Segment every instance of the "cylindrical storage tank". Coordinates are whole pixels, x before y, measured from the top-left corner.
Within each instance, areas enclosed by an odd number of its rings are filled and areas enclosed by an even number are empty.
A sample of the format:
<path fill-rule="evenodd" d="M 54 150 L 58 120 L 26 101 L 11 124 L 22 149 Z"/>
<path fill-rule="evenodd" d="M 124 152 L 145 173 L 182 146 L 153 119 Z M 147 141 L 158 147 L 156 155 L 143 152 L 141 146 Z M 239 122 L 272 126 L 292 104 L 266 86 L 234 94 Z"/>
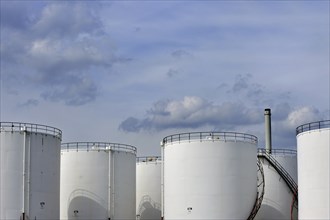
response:
<path fill-rule="evenodd" d="M 70 219 L 91 219 L 96 220 L 100 219 L 123 220 L 134 220 L 136 217 L 136 209 L 135 205 L 136 201 L 136 148 L 129 145 L 115 143 L 93 142 L 74 142 L 72 143 L 66 143 L 62 144 L 61 157 L 61 175 L 60 214 L 61 220 Z"/>
<path fill-rule="evenodd" d="M 161 220 L 161 160 L 160 156 L 150 156 L 146 157 L 137 157 L 136 176 L 136 212 L 137 220 Z"/>
<path fill-rule="evenodd" d="M 209 133 L 201 132 L 194 132 L 172 135 L 164 138 L 161 144 L 162 148 L 163 167 L 162 212 L 164 219 L 236 219 L 247 219 L 253 209 L 257 196 L 257 138 L 253 135 L 229 132 L 213 132 Z"/>
<path fill-rule="evenodd" d="M 263 219 L 297 219 L 297 214 L 296 203 L 293 190 L 292 190 L 283 177 L 283 175 L 289 174 L 293 181 L 297 184 L 297 153 L 295 150 L 285 149 L 273 149 L 269 155 L 272 159 L 270 160 L 264 155 L 268 153 L 267 149 L 258 149 L 259 158 L 263 166 L 265 186 L 265 190 L 261 206 L 255 218 L 256 220 Z M 274 166 L 280 167 L 280 168 L 285 170 L 287 172 L 280 174 L 279 172 Z"/>
<path fill-rule="evenodd" d="M 0 219 L 59 219 L 60 167 L 60 157 L 61 137 L 62 133 L 59 129 L 43 125 L 14 122 L 0 122 Z"/>
<path fill-rule="evenodd" d="M 299 190 L 298 195 L 299 200 L 298 207 L 298 215 L 299 219 L 330 219 L 330 181 L 329 183 L 330 175 L 330 149 L 330 120 L 325 121 L 314 122 L 302 125 L 296 128 L 297 136 L 298 171 Z"/>

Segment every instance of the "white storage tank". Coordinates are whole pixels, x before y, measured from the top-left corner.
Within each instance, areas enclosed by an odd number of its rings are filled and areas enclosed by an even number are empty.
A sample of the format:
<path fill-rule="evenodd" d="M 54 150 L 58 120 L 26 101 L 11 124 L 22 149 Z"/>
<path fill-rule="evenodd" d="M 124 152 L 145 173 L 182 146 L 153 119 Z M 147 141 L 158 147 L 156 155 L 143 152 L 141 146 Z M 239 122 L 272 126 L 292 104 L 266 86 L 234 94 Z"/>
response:
<path fill-rule="evenodd" d="M 297 154 L 295 150 L 287 149 L 272 149 L 271 154 L 265 149 L 258 149 L 258 156 L 262 164 L 264 173 L 265 183 L 265 192 L 263 198 L 262 204 L 255 218 L 256 220 L 263 219 L 297 219 L 297 214 L 296 195 L 293 193 L 296 193 L 296 188 L 291 189 L 291 185 L 287 184 L 287 180 L 293 181 L 296 184 L 297 182 Z"/>
<path fill-rule="evenodd" d="M 75 142 L 71 143 L 66 143 L 62 144 L 61 157 L 61 172 L 60 217 L 62 220 L 69 219 L 91 219 L 96 220 L 100 219 L 123 220 L 134 220 L 136 216 L 136 148 L 129 145 L 115 143 L 93 142 Z"/>
<path fill-rule="evenodd" d="M 251 213 L 257 198 L 257 139 L 254 135 L 230 132 L 195 132 L 172 135 L 164 138 L 162 142 L 163 173 L 162 206 L 162 216 L 166 219 L 230 219 L 247 219 Z"/>
<path fill-rule="evenodd" d="M 161 160 L 160 156 L 149 156 L 147 157 L 138 157 L 136 167 L 136 212 L 137 220 L 161 220 Z"/>
<path fill-rule="evenodd" d="M 61 137 L 62 133 L 59 129 L 43 125 L 27 123 L 11 122 L 0 122 L 0 219 L 53 219 L 59 219 L 60 167 L 60 157 Z"/>
<path fill-rule="evenodd" d="M 299 219 L 330 219 L 330 181 L 329 183 L 330 175 L 330 120 L 324 121 L 314 122 L 302 125 L 296 128 L 297 138 L 298 166 L 299 194 L 298 192 L 299 204 L 298 215 Z"/>

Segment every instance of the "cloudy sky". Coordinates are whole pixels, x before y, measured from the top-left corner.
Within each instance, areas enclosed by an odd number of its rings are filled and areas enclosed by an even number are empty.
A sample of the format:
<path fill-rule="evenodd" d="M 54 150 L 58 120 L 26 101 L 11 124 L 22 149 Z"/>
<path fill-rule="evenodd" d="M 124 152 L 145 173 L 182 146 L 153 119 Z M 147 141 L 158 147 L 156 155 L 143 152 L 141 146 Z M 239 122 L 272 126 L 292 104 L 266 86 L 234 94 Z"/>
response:
<path fill-rule="evenodd" d="M 329 119 L 330 80 L 329 67 L 329 1 L 69 1 L 1 1 L 1 85 L 0 89 L 1 103 L 0 121 L 26 122 L 47 125 L 62 129 L 64 142 L 89 141 L 102 141 L 129 144 L 138 147 L 138 156 L 160 154 L 160 141 L 166 136 L 179 133 L 198 131 L 232 131 L 252 134 L 258 136 L 260 148 L 264 145 L 264 108 L 272 108 L 273 147 L 278 148 L 296 148 L 295 128 L 303 123 Z"/>

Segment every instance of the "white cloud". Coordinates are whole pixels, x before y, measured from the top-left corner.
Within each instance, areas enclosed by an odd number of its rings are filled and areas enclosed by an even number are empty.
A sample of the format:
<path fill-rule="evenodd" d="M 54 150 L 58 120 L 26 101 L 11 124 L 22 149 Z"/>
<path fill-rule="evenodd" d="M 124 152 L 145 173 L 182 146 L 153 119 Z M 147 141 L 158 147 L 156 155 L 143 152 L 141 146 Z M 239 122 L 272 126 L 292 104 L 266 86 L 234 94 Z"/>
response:
<path fill-rule="evenodd" d="M 80 114 L 71 114 L 69 118 L 78 123 L 84 117 L 86 126 L 79 126 L 79 133 L 94 136 L 100 135 L 90 133 L 90 125 L 96 122 L 112 125 L 112 130 L 101 133 L 107 140 L 109 133 L 119 139 L 137 141 L 148 146 L 159 145 L 159 141 L 148 143 L 153 139 L 168 132 L 178 132 L 189 129 L 212 129 L 238 131 L 247 131 L 252 134 L 262 134 L 263 108 L 268 107 L 273 108 L 274 134 L 274 143 L 289 143 L 294 146 L 294 129 L 301 116 L 311 120 L 329 111 L 329 1 L 258 1 L 252 2 L 216 1 L 205 4 L 197 1 L 190 4 L 174 1 L 153 2 L 51 1 L 13 1 L 1 1 L 1 60 L 2 100 L 7 100 L 1 104 L 5 117 L 30 121 L 43 119 L 47 123 L 53 123 L 48 115 L 50 109 L 56 114 L 70 109 L 74 112 L 78 109 L 71 107 L 79 105 Z M 121 130 L 132 131 L 127 133 L 116 130 L 121 122 Z M 28 108 L 18 108 L 20 103 L 27 104 Z M 149 131 L 154 131 L 151 138 Z"/>
<path fill-rule="evenodd" d="M 273 133 L 273 139 L 275 144 L 274 146 L 278 148 L 282 148 L 295 147 L 296 143 L 296 128 L 301 125 L 307 123 L 319 121 L 324 120 L 329 120 L 329 114 L 323 114 L 321 111 L 314 107 L 309 106 L 295 107 L 291 107 L 287 104 L 283 104 L 285 105 L 280 105 L 275 108 L 273 114 L 272 118 L 274 123 L 272 127 Z"/>
<path fill-rule="evenodd" d="M 47 100 L 56 101 L 64 101 L 64 103 L 71 105 L 82 105 L 95 100 L 98 94 L 96 71 L 101 72 L 105 69 L 111 68 L 113 63 L 126 61 L 125 59 L 115 56 L 115 52 L 112 40 L 105 34 L 101 20 L 97 12 L 100 9 L 98 3 L 92 4 L 85 2 L 53 2 L 44 5 L 34 12 L 35 14 L 33 22 L 24 29 L 6 29 L 0 37 L 5 40 L 1 41 L 1 54 L 5 61 L 2 69 L 3 79 L 6 80 L 6 88 L 13 90 L 18 84 L 23 85 L 33 85 L 32 89 L 39 89 L 41 97 Z M 6 21 L 12 19 L 11 15 L 4 14 L 8 16 L 2 18 Z M 21 91 L 21 88 L 15 91 Z"/>
<path fill-rule="evenodd" d="M 293 111 L 289 114 L 285 122 L 285 123 L 289 128 L 294 129 L 298 126 L 307 123 L 314 122 L 320 120 L 322 120 L 321 116 L 320 111 L 312 107 L 306 106 L 301 108 L 300 108 Z"/>
<path fill-rule="evenodd" d="M 30 99 L 25 102 L 19 105 L 19 107 L 27 107 L 34 106 L 38 106 L 39 102 L 37 99 Z"/>
<path fill-rule="evenodd" d="M 64 103 L 68 105 L 78 106 L 91 102 L 95 100 L 97 95 L 98 95 L 98 91 L 97 87 L 94 82 L 93 82 L 87 78 L 83 78 L 77 77 L 74 79 L 75 83 L 70 85 L 64 84 L 57 86 L 53 89 L 51 91 L 47 91 L 41 94 L 41 95 L 44 99 L 54 101 L 58 101 L 62 100 L 66 102 Z"/>
<path fill-rule="evenodd" d="M 154 105 L 147 113 L 147 117 L 143 119 L 138 119 L 130 117 L 122 122 L 119 129 L 130 132 L 137 132 L 141 130 L 161 130 L 173 128 L 195 128 L 210 125 L 214 127 L 221 127 L 225 129 L 232 128 L 238 125 L 250 125 L 258 123 L 263 118 L 256 114 L 257 110 L 249 109 L 241 103 L 237 103 L 227 102 L 217 105 L 200 97 L 192 96 L 187 96 L 180 100 L 172 100 L 160 101 L 154 104 Z"/>
<path fill-rule="evenodd" d="M 90 34 L 102 33 L 102 23 L 95 10 L 98 3 L 90 4 L 83 2 L 55 2 L 51 4 L 48 4 L 42 11 L 39 19 L 32 28 L 38 35 L 38 37 L 53 37 L 57 38 L 70 37 L 76 38 L 78 36 L 83 33 Z"/>

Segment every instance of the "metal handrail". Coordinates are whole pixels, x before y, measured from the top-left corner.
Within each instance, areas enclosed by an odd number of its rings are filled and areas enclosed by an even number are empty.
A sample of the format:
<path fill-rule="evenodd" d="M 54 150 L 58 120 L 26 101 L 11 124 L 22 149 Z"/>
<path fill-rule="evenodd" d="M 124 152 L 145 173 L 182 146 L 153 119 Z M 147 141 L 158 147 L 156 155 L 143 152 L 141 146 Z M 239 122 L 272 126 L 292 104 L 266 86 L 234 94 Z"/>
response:
<path fill-rule="evenodd" d="M 303 132 L 313 130 L 325 128 L 330 128 L 330 120 L 325 120 L 323 121 L 313 122 L 301 125 L 296 128 L 296 135 L 297 135 Z"/>
<path fill-rule="evenodd" d="M 142 157 L 138 157 L 136 158 L 136 162 L 150 162 L 161 161 L 161 156 L 144 156 Z"/>
<path fill-rule="evenodd" d="M 130 145 L 117 143 L 97 142 L 70 142 L 66 143 L 62 143 L 61 146 L 61 150 L 64 151 L 76 150 L 77 151 L 90 151 L 111 150 L 118 151 L 129 152 L 135 154 L 137 153 L 137 151 L 136 147 Z"/>
<path fill-rule="evenodd" d="M 175 142 L 188 141 L 188 142 L 193 141 L 201 141 L 199 142 L 208 141 L 223 141 L 246 142 L 256 144 L 258 143 L 258 139 L 256 136 L 248 134 L 232 132 L 192 132 L 190 133 L 183 133 L 171 135 L 164 138 L 161 144 L 166 144 Z"/>
<path fill-rule="evenodd" d="M 271 154 L 267 153 L 266 149 L 258 149 L 258 157 L 262 157 L 266 158 L 269 163 L 271 164 L 284 180 L 287 184 L 294 195 L 296 200 L 298 201 L 298 186 L 297 184 L 291 176 Z"/>
<path fill-rule="evenodd" d="M 260 175 L 260 179 L 258 175 L 257 182 L 257 194 L 255 203 L 247 220 L 253 220 L 257 214 L 261 206 L 263 199 L 265 191 L 265 180 L 263 167 L 261 162 L 259 158 L 257 160 L 257 168 L 258 166 L 257 174 Z"/>
<path fill-rule="evenodd" d="M 61 130 L 54 127 L 43 125 L 30 123 L 14 122 L 0 122 L 0 132 L 4 131 L 8 131 L 12 132 L 17 131 L 27 131 L 33 133 L 40 133 L 50 135 L 52 135 L 60 139 L 61 141 L 62 137 L 62 132 Z"/>
<path fill-rule="evenodd" d="M 297 155 L 297 151 L 293 149 L 271 149 L 271 154 L 275 154 L 280 155 L 278 154 L 287 155 Z M 259 148 L 258 150 L 263 151 L 267 151 L 263 148 Z"/>

